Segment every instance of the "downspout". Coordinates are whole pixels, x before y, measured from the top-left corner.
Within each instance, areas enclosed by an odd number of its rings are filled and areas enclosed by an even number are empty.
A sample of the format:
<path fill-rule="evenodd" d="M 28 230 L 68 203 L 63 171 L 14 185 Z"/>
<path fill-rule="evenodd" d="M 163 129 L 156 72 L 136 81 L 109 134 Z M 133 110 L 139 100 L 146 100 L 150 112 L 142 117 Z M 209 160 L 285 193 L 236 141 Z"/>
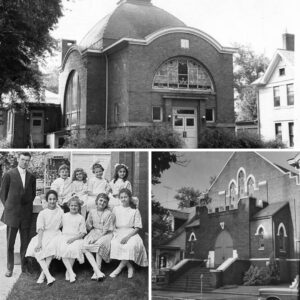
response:
<path fill-rule="evenodd" d="M 261 133 L 260 118 L 260 111 L 259 107 L 260 109 L 259 100 L 260 102 L 259 95 L 259 91 L 258 89 L 256 93 L 257 97 L 257 104 L 256 102 L 257 108 L 257 113 L 258 129 L 258 135 L 261 140 Z"/>
<path fill-rule="evenodd" d="M 105 98 L 106 96 L 105 102 L 106 100 L 105 111 L 105 137 L 107 137 L 108 133 L 108 94 L 109 96 L 108 91 L 108 57 L 106 53 L 103 55 L 105 55 L 106 65 L 106 94 Z"/>

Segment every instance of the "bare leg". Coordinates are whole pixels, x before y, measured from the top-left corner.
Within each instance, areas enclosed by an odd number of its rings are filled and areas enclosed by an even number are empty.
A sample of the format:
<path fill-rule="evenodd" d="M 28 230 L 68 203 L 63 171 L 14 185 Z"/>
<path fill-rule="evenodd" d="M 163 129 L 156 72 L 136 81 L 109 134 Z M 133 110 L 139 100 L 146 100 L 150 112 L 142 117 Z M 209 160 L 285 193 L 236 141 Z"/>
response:
<path fill-rule="evenodd" d="M 119 265 L 110 275 L 110 277 L 114 278 L 115 277 L 118 275 L 119 275 L 119 274 L 125 266 L 127 261 L 126 260 L 122 260 Z"/>
<path fill-rule="evenodd" d="M 105 277 L 104 273 L 103 273 L 99 270 L 98 265 L 92 253 L 88 251 L 87 252 L 86 250 L 85 255 L 87 258 L 93 269 L 96 276 L 96 279 L 99 278 Z"/>
<path fill-rule="evenodd" d="M 133 278 L 134 270 L 134 268 L 131 262 L 129 261 L 127 261 L 126 265 L 128 269 L 128 278 Z"/>
<path fill-rule="evenodd" d="M 69 275 L 69 279 L 71 283 L 74 282 L 75 282 L 76 278 L 76 274 L 74 272 L 72 268 L 72 266 L 71 262 L 69 258 L 63 258 L 62 260 L 64 264 Z"/>

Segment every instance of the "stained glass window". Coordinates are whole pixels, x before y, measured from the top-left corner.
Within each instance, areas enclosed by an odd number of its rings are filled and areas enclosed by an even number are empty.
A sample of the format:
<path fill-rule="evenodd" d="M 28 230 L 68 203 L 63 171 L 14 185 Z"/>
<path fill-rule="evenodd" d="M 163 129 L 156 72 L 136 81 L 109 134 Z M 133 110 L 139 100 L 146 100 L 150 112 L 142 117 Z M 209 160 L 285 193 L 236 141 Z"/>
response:
<path fill-rule="evenodd" d="M 153 87 L 156 88 L 183 89 L 192 89 L 206 91 L 213 91 L 213 86 L 212 81 L 208 73 L 204 67 L 199 63 L 191 59 L 183 58 L 176 58 L 168 61 L 163 64 L 156 73 L 154 77 Z"/>
<path fill-rule="evenodd" d="M 248 193 L 249 196 L 253 196 L 254 194 L 254 182 L 253 178 L 250 177 L 247 183 L 247 187 Z"/>
<path fill-rule="evenodd" d="M 245 175 L 242 170 L 241 172 L 240 170 L 238 177 L 238 185 L 239 197 L 242 197 L 244 195 L 245 185 Z"/>

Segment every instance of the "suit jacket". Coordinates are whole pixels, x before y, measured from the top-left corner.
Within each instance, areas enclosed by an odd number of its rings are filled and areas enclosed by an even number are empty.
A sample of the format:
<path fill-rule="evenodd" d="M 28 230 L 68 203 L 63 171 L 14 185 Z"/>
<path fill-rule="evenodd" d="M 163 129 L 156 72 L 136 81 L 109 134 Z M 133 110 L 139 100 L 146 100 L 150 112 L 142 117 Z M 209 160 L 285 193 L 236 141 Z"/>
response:
<path fill-rule="evenodd" d="M 30 172 L 26 171 L 25 184 L 25 189 L 23 186 L 22 180 L 19 172 L 17 168 L 15 168 L 5 173 L 2 181 L 0 191 L 0 198 L 4 206 L 4 211 L 2 216 L 1 221 L 11 227 L 20 228 L 26 228 L 30 227 L 32 218 L 33 204 L 34 199 L 36 195 L 36 178 Z"/>

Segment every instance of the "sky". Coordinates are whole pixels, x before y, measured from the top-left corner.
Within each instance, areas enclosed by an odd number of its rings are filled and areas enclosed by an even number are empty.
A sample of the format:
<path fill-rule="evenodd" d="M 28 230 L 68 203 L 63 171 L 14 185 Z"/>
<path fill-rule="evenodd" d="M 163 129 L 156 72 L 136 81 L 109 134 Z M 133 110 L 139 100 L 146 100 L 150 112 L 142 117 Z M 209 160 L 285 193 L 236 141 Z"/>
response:
<path fill-rule="evenodd" d="M 296 29 L 296 11 L 300 9 L 300 0 L 184 0 L 152 0 L 153 4 L 167 11 L 182 20 L 186 25 L 200 29 L 213 37 L 224 46 L 233 46 L 234 43 L 249 45 L 253 50 L 259 54 L 264 54 L 270 58 L 272 57 L 276 49 L 282 47 L 282 35 L 284 32 L 295 33 Z M 55 38 L 63 38 L 74 39 L 79 42 L 88 31 L 101 19 L 116 8 L 118 0 L 63 0 L 64 6 L 64 17 L 61 18 L 53 34 Z"/>
<path fill-rule="evenodd" d="M 201 191 L 206 191 L 210 186 L 210 177 L 219 175 L 224 166 L 231 156 L 233 152 L 231 151 L 213 151 L 211 152 L 203 151 L 201 152 L 179 152 L 182 160 L 187 162 L 186 166 L 182 166 L 173 164 L 170 169 L 165 171 L 162 175 L 160 184 L 152 186 L 152 192 L 157 200 L 165 207 L 174 209 L 178 207 L 178 202 L 173 198 L 177 190 L 182 187 L 193 187 Z M 287 160 L 293 158 L 297 155 L 297 152 L 279 150 L 281 151 L 263 151 L 259 153 L 272 162 L 294 171 L 295 170 L 288 165 Z"/>

